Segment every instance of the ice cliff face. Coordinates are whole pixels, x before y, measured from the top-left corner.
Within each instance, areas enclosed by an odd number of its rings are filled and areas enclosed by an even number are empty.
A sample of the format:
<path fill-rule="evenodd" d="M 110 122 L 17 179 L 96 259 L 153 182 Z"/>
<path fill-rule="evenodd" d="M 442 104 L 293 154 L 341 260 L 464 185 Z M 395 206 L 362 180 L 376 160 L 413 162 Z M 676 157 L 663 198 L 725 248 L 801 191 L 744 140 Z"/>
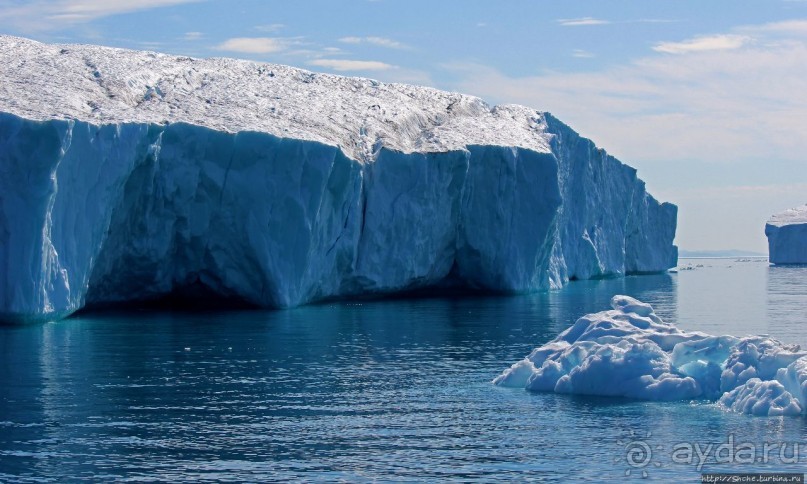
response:
<path fill-rule="evenodd" d="M 768 239 L 770 262 L 776 264 L 807 264 L 807 204 L 772 216 L 765 226 L 765 233 Z"/>
<path fill-rule="evenodd" d="M 0 313 L 3 319 L 58 319 L 88 304 L 154 298 L 195 284 L 266 307 L 287 307 L 323 299 L 371 293 L 381 294 L 449 284 L 495 291 L 520 292 L 559 286 L 571 279 L 661 271 L 676 265 L 676 206 L 655 201 L 631 168 L 614 159 L 550 115 L 519 106 L 490 107 L 477 98 L 425 88 L 313 73 L 289 67 L 226 59 L 197 59 L 92 46 L 44 44 L 0 35 L 0 209 Z"/>

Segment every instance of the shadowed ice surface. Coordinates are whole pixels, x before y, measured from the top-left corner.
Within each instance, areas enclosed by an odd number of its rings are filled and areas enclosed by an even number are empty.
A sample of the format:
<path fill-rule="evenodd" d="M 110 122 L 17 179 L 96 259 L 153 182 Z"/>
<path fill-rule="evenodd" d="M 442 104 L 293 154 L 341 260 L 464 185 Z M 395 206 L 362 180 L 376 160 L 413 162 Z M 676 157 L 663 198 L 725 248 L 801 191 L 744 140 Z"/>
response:
<path fill-rule="evenodd" d="M 456 299 L 412 299 L 319 305 L 292 310 L 189 313 L 141 312 L 85 314 L 59 323 L 0 328 L 0 480 L 76 478 L 151 480 L 373 479 L 460 478 L 558 479 L 575 476 L 596 480 L 619 480 L 646 475 L 657 480 L 695 479 L 701 474 L 696 465 L 672 461 L 675 444 L 710 445 L 749 443 L 758 447 L 760 459 L 764 443 L 785 445 L 786 453 L 769 452 L 767 463 L 717 463 L 713 452 L 703 471 L 804 471 L 807 425 L 802 418 L 756 418 L 724 412 L 707 402 L 661 403 L 545 394 L 495 387 L 489 382 L 510 364 L 552 338 L 583 314 L 605 310 L 613 294 L 626 294 L 652 304 L 662 319 L 679 322 L 682 329 L 724 334 L 767 333 L 786 342 L 807 344 L 807 269 L 729 260 L 684 260 L 696 268 L 675 274 L 575 282 L 560 291 L 527 296 Z M 651 453 L 637 461 L 635 448 L 650 449 Z"/>

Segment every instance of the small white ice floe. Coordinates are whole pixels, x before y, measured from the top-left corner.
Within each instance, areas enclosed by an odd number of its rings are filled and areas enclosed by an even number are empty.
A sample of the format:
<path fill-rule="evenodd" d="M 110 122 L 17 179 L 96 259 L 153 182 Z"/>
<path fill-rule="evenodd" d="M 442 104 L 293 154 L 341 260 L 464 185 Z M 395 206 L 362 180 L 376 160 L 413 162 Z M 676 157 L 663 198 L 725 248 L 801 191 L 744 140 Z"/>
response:
<path fill-rule="evenodd" d="M 734 337 L 729 335 L 715 336 L 700 332 L 685 332 L 659 318 L 650 306 L 628 296 L 613 296 L 611 304 L 614 309 L 584 316 L 555 338 L 506 370 L 493 381 L 498 385 L 561 393 L 625 397 L 649 400 L 678 400 L 701 399 L 717 400 L 724 409 L 755 415 L 801 415 L 807 408 L 807 353 L 797 345 L 788 345 L 767 336 Z"/>

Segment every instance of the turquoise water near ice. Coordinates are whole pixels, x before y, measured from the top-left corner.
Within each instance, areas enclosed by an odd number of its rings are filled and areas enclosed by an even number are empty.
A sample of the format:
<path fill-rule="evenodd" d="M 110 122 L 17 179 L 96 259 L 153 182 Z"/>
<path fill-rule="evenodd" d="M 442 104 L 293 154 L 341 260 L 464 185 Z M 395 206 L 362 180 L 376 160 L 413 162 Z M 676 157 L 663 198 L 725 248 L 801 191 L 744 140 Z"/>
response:
<path fill-rule="evenodd" d="M 640 479 L 699 482 L 701 472 L 803 471 L 807 466 L 807 420 L 800 418 L 758 418 L 724 412 L 709 402 L 649 402 L 535 393 L 492 386 L 490 381 L 504 369 L 556 335 L 583 314 L 606 309 L 613 294 L 627 294 L 653 304 L 658 314 L 685 329 L 739 335 L 764 333 L 807 347 L 807 267 L 769 267 L 765 261 L 681 260 L 695 268 L 677 273 L 572 283 L 563 290 L 525 296 L 413 299 L 323 304 L 284 311 L 172 312 L 139 311 L 85 314 L 56 323 L 0 328 L 0 481 L 95 480 L 171 481 L 212 480 L 228 481 L 480 479 L 554 480 L 576 478 L 598 481 Z M 673 449 L 685 444 L 704 450 L 713 445 L 706 462 L 673 456 Z M 727 451 L 755 449 L 753 464 L 746 454 L 729 459 Z M 725 453 L 716 457 L 714 449 L 723 443 Z"/>

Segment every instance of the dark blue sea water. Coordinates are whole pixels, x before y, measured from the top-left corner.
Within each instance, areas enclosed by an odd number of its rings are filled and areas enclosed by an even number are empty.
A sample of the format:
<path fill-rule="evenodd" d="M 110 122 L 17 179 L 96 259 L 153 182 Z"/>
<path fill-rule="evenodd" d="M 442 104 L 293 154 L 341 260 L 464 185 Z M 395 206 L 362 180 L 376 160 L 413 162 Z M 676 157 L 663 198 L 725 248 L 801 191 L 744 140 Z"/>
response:
<path fill-rule="evenodd" d="M 0 481 L 115 480 L 154 481 L 358 480 L 511 479 L 557 480 L 575 477 L 597 481 L 643 478 L 699 482 L 701 472 L 803 471 L 807 466 L 807 420 L 800 418 L 757 418 L 727 413 L 704 401 L 665 403 L 541 394 L 495 387 L 489 382 L 501 371 L 570 325 L 579 315 L 606 309 L 613 294 L 627 294 L 653 304 L 658 314 L 684 328 L 723 334 L 768 333 L 780 339 L 807 345 L 807 268 L 770 268 L 766 262 L 723 260 L 682 260 L 701 267 L 672 274 L 572 283 L 563 290 L 526 296 L 398 300 L 317 305 L 286 311 L 94 313 L 56 323 L 0 328 Z M 686 444 L 705 453 L 706 459 L 674 457 L 672 450 Z M 753 447 L 755 463 L 749 463 L 747 452 Z M 728 459 L 742 446 L 746 453 Z"/>

